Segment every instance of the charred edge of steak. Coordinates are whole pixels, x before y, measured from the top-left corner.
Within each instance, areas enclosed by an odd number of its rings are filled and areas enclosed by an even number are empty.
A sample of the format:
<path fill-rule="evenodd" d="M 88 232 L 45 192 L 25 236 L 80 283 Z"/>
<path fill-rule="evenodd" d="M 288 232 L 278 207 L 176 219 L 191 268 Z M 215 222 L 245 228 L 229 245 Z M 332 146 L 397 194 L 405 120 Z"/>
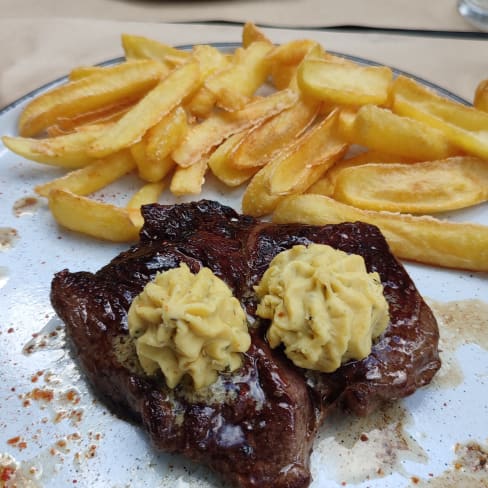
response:
<path fill-rule="evenodd" d="M 279 225 L 259 223 L 217 203 L 204 201 L 171 206 L 149 205 L 143 208 L 145 222 L 139 243 L 116 257 L 95 274 L 60 272 L 53 279 L 51 297 L 53 306 L 64 322 L 83 367 L 95 389 L 121 412 L 142 422 L 156 447 L 165 451 L 182 453 L 191 459 L 205 463 L 239 487 L 304 488 L 310 483 L 309 459 L 312 445 L 318 424 L 329 409 L 337 405 L 362 415 L 371 411 L 379 402 L 405 396 L 429 381 L 440 366 L 437 350 L 438 334 L 436 321 L 403 268 L 391 254 L 382 235 L 375 227 L 360 223 L 319 227 L 299 225 Z M 256 305 L 253 289 L 275 255 L 295 244 L 323 243 L 364 257 L 368 270 L 379 272 L 390 309 L 390 324 L 373 348 L 371 355 L 361 361 L 348 362 L 333 374 L 320 374 L 298 369 L 278 350 L 270 350 L 264 338 L 265 327 L 252 328 L 252 346 L 245 356 L 243 367 L 235 374 L 224 374 L 209 388 L 208 395 L 193 395 L 184 384 L 170 391 L 161 378 L 149 378 L 141 372 L 127 328 L 127 311 L 133 299 L 157 272 L 175 267 L 185 261 L 194 272 L 207 265 L 228 284 L 250 314 L 254 313 Z"/>

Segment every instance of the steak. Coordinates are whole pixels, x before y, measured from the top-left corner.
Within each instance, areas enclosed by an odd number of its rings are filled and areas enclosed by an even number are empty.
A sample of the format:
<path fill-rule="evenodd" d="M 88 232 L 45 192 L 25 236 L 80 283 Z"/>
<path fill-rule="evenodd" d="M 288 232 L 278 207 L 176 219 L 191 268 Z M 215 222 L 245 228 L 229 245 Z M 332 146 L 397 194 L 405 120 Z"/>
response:
<path fill-rule="evenodd" d="M 440 366 L 438 354 L 438 330 L 434 316 L 419 294 L 404 268 L 391 253 L 385 240 L 376 227 L 359 222 L 318 227 L 298 224 L 280 225 L 258 221 L 213 201 L 204 201 L 168 206 L 155 204 L 143 206 L 144 225 L 138 243 L 119 255 L 96 273 L 62 271 L 53 278 L 51 296 L 53 307 L 65 323 L 76 354 L 93 387 L 118 414 L 143 424 L 156 448 L 180 454 L 209 466 L 239 488 L 304 488 L 311 482 L 309 459 L 315 434 L 329 411 L 338 407 L 365 416 L 381 402 L 405 397 L 429 382 Z M 279 349 L 271 350 L 265 339 L 267 323 L 255 315 L 257 304 L 253 289 L 276 254 L 297 244 L 313 243 L 325 244 L 364 257 L 368 271 L 377 271 L 382 281 L 391 321 L 366 359 L 346 363 L 334 373 L 321 373 L 303 370 L 293 365 Z M 222 373 L 217 381 L 206 390 L 194 392 L 186 383 L 169 390 L 163 378 L 146 376 L 138 363 L 134 344 L 128 333 L 127 313 L 132 301 L 158 272 L 179 266 L 182 261 L 195 273 L 205 265 L 227 283 L 246 310 L 250 319 L 251 348 L 245 353 L 242 368 L 232 373 Z"/>

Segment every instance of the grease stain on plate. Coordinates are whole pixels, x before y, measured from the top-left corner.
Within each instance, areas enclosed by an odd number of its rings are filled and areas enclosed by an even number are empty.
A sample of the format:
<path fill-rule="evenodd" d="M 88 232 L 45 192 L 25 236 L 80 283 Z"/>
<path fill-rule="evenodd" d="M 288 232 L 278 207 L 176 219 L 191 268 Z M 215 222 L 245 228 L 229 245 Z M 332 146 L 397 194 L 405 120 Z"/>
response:
<path fill-rule="evenodd" d="M 0 227 L 0 251 L 5 251 L 13 247 L 19 237 L 18 231 L 16 229 L 9 227 Z"/>
<path fill-rule="evenodd" d="M 52 319 L 48 321 L 46 325 L 39 331 L 32 334 L 32 339 L 25 344 L 22 351 L 27 355 L 40 351 L 51 350 L 59 350 L 64 348 L 66 341 L 66 336 L 63 322 L 56 316 Z"/>
<path fill-rule="evenodd" d="M 406 460 L 424 464 L 428 462 L 428 456 L 419 444 L 407 433 L 405 426 L 411 422 L 411 416 L 401 403 L 392 403 L 382 407 L 368 416 L 363 418 L 348 416 L 343 413 L 335 413 L 327 418 L 315 448 L 313 466 L 323 472 L 329 473 L 330 478 L 344 485 L 354 484 L 377 478 L 382 478 L 396 472 L 408 477 L 401 463 Z"/>
<path fill-rule="evenodd" d="M 483 488 L 488 487 L 488 446 L 480 444 L 476 442 L 471 441 L 464 443 L 457 443 L 454 448 L 454 452 L 457 457 L 453 462 L 451 467 L 436 477 L 426 480 L 422 480 L 417 483 L 418 487 L 443 488 Z"/>
<path fill-rule="evenodd" d="M 440 342 L 439 346 L 442 363 L 442 367 L 433 379 L 432 384 L 444 388 L 452 388 L 459 385 L 464 381 L 461 367 L 455 355 L 457 349 L 465 344 L 475 344 L 488 351 L 488 330 L 486 324 L 488 324 L 488 303 L 480 300 L 471 300 L 453 301 L 444 303 L 433 300 L 428 300 L 429 305 L 432 309 L 439 325 L 440 333 Z"/>
<path fill-rule="evenodd" d="M 40 199 L 35 196 L 27 196 L 19 199 L 14 202 L 13 208 L 13 212 L 16 217 L 20 217 L 26 215 L 33 215 L 37 210 L 40 207 L 41 203 Z"/>

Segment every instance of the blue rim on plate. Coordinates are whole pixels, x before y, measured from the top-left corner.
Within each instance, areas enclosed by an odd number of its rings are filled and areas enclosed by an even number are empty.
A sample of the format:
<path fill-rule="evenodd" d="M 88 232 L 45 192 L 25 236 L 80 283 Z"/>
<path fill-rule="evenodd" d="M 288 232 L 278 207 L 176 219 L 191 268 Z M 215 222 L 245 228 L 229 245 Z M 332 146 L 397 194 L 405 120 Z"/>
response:
<path fill-rule="evenodd" d="M 471 105 L 467 100 L 442 87 L 423 78 L 409 73 L 403 70 L 391 67 L 395 76 L 403 75 L 409 77 L 430 88 L 442 95 L 456 102 L 466 105 Z M 0 117 L 20 104 L 28 100 L 37 96 L 47 90 L 68 80 L 68 76 L 62 76 L 35 89 L 6 106 L 0 110 Z M 356 56 L 333 51 L 327 51 L 331 54 L 336 55 L 360 64 L 372 66 L 384 66 L 384 64 L 380 63 Z M 241 46 L 241 43 L 218 42 L 208 44 L 220 49 L 234 49 Z M 97 64 L 96 66 L 108 66 L 125 61 L 125 57 L 118 57 Z M 179 46 L 175 46 L 175 48 L 188 51 L 192 49 L 194 45 L 183 45 Z"/>

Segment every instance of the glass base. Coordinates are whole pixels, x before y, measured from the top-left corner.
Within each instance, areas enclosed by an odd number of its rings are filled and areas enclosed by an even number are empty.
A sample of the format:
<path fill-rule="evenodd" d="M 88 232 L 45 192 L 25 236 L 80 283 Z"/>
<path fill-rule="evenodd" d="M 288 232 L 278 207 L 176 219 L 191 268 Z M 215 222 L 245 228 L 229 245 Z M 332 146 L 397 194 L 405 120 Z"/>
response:
<path fill-rule="evenodd" d="M 479 29 L 483 31 L 488 32 L 488 2 L 473 1 L 467 0 L 458 0 L 458 11 L 466 20 Z M 486 4 L 486 7 L 480 6 L 480 2 Z"/>

